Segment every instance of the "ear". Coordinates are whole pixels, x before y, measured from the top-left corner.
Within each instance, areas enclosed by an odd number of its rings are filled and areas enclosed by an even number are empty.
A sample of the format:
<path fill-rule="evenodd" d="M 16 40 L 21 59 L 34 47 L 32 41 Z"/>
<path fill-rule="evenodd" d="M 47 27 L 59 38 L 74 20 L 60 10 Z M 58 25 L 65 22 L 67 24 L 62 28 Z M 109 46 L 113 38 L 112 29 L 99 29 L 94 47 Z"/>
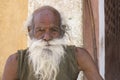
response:
<path fill-rule="evenodd" d="M 27 30 L 28 28 L 28 33 L 29 33 L 31 29 L 30 30 L 30 26 L 28 26 Z"/>
<path fill-rule="evenodd" d="M 33 37 L 33 30 L 31 26 L 27 26 L 29 27 L 26 29 L 28 29 L 28 33 L 31 40 Z"/>

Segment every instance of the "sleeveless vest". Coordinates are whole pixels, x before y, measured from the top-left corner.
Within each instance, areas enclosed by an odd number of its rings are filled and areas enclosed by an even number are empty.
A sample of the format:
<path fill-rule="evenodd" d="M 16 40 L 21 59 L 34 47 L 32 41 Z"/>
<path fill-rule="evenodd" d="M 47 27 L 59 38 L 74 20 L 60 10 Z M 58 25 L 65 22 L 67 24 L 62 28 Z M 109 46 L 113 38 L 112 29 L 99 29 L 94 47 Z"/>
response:
<path fill-rule="evenodd" d="M 75 47 L 73 46 L 66 46 L 68 47 L 64 47 L 66 53 L 65 53 L 63 61 L 62 59 L 59 66 L 59 73 L 57 75 L 56 80 L 77 80 L 77 79 L 79 72 L 78 66 L 75 56 Z M 18 76 L 19 80 L 40 80 L 38 79 L 34 76 L 33 71 L 31 68 L 32 66 L 33 65 L 29 66 L 31 65 L 28 65 L 28 54 L 29 54 L 27 50 L 27 49 L 25 50 L 20 50 L 17 52 L 18 56 Z"/>

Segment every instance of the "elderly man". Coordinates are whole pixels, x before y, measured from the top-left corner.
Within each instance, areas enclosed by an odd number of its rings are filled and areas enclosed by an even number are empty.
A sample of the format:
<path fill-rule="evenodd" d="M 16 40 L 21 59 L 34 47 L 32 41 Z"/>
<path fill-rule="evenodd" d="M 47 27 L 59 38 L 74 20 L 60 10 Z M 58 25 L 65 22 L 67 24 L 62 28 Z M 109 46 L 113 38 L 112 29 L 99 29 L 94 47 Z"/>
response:
<path fill-rule="evenodd" d="M 28 31 L 31 41 L 30 47 L 25 50 L 20 50 L 16 53 L 11 55 L 8 59 L 5 66 L 5 70 L 4 71 L 2 80 L 76 80 L 78 75 L 79 71 L 83 70 L 88 80 L 102 80 L 94 62 L 87 51 L 85 49 L 77 47 L 70 45 L 69 46 L 65 43 L 64 39 L 66 30 L 64 26 L 62 24 L 60 13 L 55 9 L 49 6 L 44 6 L 40 8 L 39 8 L 33 12 L 32 17 L 29 22 L 27 27 L 28 29 Z"/>

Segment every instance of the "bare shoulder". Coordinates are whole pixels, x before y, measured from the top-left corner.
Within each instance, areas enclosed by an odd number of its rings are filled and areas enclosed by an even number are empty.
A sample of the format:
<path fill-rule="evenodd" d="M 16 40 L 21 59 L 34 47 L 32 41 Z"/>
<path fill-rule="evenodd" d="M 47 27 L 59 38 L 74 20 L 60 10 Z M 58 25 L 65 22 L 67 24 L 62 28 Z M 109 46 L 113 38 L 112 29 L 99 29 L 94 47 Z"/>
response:
<path fill-rule="evenodd" d="M 6 63 L 6 65 L 16 64 L 18 60 L 18 56 L 15 52 L 14 54 L 10 55 L 7 60 Z"/>
<path fill-rule="evenodd" d="M 93 60 L 89 53 L 86 49 L 78 47 L 76 47 L 76 53 L 75 53 L 78 63 L 81 69 L 82 68 L 84 70 L 88 68 L 87 66 L 90 65 L 88 66 L 93 65 L 95 65 Z"/>
<path fill-rule="evenodd" d="M 82 48 L 76 47 L 76 53 L 75 53 L 78 63 L 79 66 L 81 70 L 83 70 L 88 80 L 102 80 L 102 77 L 100 75 L 98 70 L 97 69 L 97 65 L 96 67 L 95 63 L 92 58 L 89 54 L 88 51 Z"/>
<path fill-rule="evenodd" d="M 2 80 L 16 80 L 17 78 L 17 69 L 18 65 L 17 67 L 18 63 L 18 56 L 15 52 L 15 54 L 10 55 L 7 60 L 5 66 L 3 74 Z"/>
<path fill-rule="evenodd" d="M 83 48 L 77 47 L 76 48 L 76 55 L 79 57 L 83 57 L 87 55 L 88 56 L 90 56 L 87 50 Z"/>

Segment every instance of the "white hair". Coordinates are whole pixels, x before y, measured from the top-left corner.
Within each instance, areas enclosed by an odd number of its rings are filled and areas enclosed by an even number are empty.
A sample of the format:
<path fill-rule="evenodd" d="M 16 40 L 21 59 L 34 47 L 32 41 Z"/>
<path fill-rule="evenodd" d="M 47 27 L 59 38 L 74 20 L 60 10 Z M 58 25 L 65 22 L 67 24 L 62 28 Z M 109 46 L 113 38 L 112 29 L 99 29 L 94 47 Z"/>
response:
<path fill-rule="evenodd" d="M 33 26 L 33 15 L 32 14 L 28 16 L 24 24 L 24 26 L 27 30 L 28 27 Z"/>
<path fill-rule="evenodd" d="M 29 61 L 32 63 L 34 72 L 35 72 L 35 76 L 39 78 L 39 80 L 56 80 L 56 77 L 59 72 L 59 65 L 61 61 L 64 57 L 65 52 L 64 50 L 63 43 L 64 45 L 64 40 L 62 39 L 56 39 L 54 40 L 49 42 L 49 44 L 51 46 L 45 46 L 48 45 L 48 43 L 44 41 L 40 40 L 33 40 L 33 41 L 29 49 L 30 54 L 29 55 Z"/>

